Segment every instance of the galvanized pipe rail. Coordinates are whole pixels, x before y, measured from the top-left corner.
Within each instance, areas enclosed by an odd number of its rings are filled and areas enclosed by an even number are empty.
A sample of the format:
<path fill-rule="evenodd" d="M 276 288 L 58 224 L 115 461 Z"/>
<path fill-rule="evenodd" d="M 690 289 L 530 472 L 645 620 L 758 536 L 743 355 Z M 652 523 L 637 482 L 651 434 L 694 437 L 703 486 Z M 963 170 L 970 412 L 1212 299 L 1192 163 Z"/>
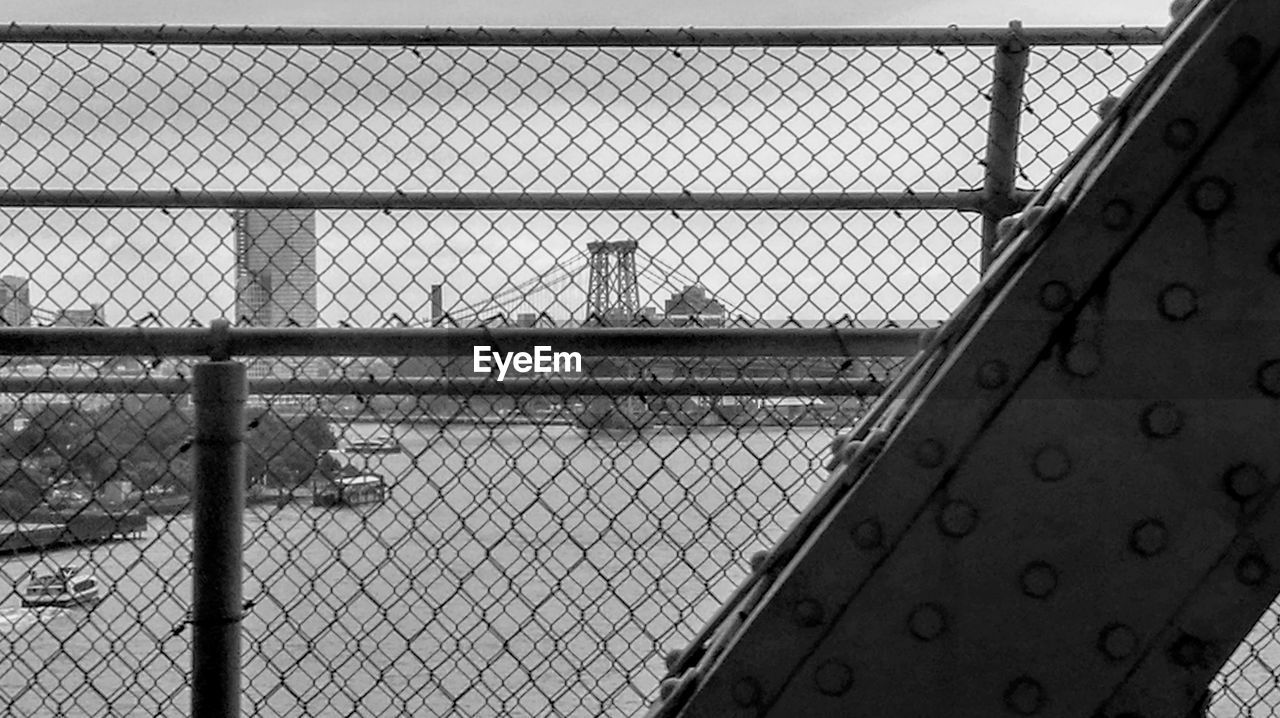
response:
<path fill-rule="evenodd" d="M 501 396 L 505 395 L 574 396 L 596 395 L 619 396 L 634 394 L 658 396 L 879 396 L 887 385 L 875 380 L 850 378 L 710 378 L 636 379 L 621 377 L 577 377 L 511 378 L 500 382 L 485 378 L 432 378 L 356 379 L 339 377 L 331 379 L 258 379 L 250 382 L 249 395 L 270 398 L 279 395 L 369 396 L 376 395 L 421 396 Z M 43 377 L 0 377 L 0 393 L 43 394 L 99 394 L 176 395 L 188 393 L 193 386 L 188 379 L 176 377 Z"/>
<path fill-rule="evenodd" d="M 0 356 L 206 356 L 221 361 L 233 356 L 348 356 L 379 357 L 421 356 L 452 357 L 473 356 L 474 347 L 482 344 L 503 352 L 532 352 L 536 346 L 551 346 L 557 351 L 576 351 L 587 357 L 732 357 L 736 356 L 821 357 L 908 356 L 916 353 L 927 329 L 857 328 L 798 328 L 792 329 L 631 327 L 627 328 L 287 328 L 229 327 L 224 320 L 209 328 L 131 328 L 97 327 L 0 328 Z"/>
<path fill-rule="evenodd" d="M 1029 197 L 1015 189 L 1020 120 L 1030 45 L 1023 37 L 1021 25 L 1015 21 L 1010 24 L 1010 36 L 998 46 L 994 57 L 991 97 L 991 110 L 988 121 L 988 141 L 984 163 L 984 184 L 980 200 L 983 216 L 983 239 L 979 266 L 984 273 L 991 264 L 998 241 L 997 228 L 999 222 L 1025 205 Z"/>
<path fill-rule="evenodd" d="M 297 27 L 226 27 L 111 25 L 21 25 L 14 23 L 0 27 L 0 43 L 186 45 L 408 46 L 607 47 L 772 47 L 999 46 L 1010 36 L 1008 27 L 962 28 L 955 26 L 941 28 L 565 28 Z M 1163 28 L 1145 26 L 1131 27 L 1062 27 L 1041 27 L 1024 31 L 1020 37 L 1030 44 L 1076 45 L 1158 45 L 1163 41 Z"/>
<path fill-rule="evenodd" d="M 196 366 L 193 386 L 195 470 L 192 498 L 193 509 L 192 574 L 192 631 L 191 715 L 195 718 L 223 718 L 240 715 L 241 675 L 240 659 L 242 606 L 243 519 L 245 500 L 245 443 L 247 383 L 245 366 L 234 362 L 209 362 Z"/>
<path fill-rule="evenodd" d="M 708 211 L 737 212 L 762 211 L 863 211 L 924 210 L 985 211 L 984 194 L 977 190 L 826 193 L 822 192 L 742 193 L 645 192 L 589 193 L 463 192 L 447 193 L 388 191 L 264 191 L 156 189 L 11 188 L 0 191 L 0 207 L 179 209 L 272 209 L 466 211 Z M 1031 198 L 1031 191 L 1021 191 L 1016 194 L 1022 203 Z"/>

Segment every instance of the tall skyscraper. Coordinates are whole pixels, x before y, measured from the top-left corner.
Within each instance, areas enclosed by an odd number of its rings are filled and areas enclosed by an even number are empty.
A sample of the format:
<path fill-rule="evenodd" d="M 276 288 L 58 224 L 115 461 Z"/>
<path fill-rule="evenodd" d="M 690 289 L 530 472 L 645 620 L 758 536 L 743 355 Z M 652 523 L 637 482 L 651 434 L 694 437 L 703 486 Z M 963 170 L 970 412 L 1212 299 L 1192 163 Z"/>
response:
<path fill-rule="evenodd" d="M 316 219 L 314 210 L 282 209 L 237 211 L 233 214 L 236 252 L 236 323 L 260 327 L 314 327 L 318 320 L 316 254 L 317 250 Z M 261 358 L 247 362 L 247 373 L 252 380 L 271 376 L 306 375 L 320 373 L 320 364 L 307 360 L 277 360 Z"/>
<path fill-rule="evenodd" d="M 267 327 L 315 326 L 318 317 L 316 257 L 317 244 L 315 211 L 311 210 L 285 209 L 243 210 L 234 214 L 236 253 L 236 323 Z"/>
<path fill-rule="evenodd" d="M 0 325 L 7 326 L 26 326 L 31 324 L 32 314 L 29 279 L 25 277 L 6 275 L 0 277 Z"/>

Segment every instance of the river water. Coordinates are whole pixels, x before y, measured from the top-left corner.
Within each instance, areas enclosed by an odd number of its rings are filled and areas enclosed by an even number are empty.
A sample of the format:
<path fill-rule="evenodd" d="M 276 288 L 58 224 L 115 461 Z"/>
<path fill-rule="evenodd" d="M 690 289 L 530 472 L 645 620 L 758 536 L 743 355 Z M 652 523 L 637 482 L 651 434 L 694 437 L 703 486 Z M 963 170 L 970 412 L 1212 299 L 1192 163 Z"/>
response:
<path fill-rule="evenodd" d="M 663 673 L 661 654 L 686 642 L 746 574 L 746 556 L 771 543 L 814 494 L 830 429 L 648 429 L 641 435 L 589 436 L 570 426 L 398 426 L 405 453 L 367 457 L 393 484 L 389 502 L 376 508 L 325 510 L 300 504 L 251 506 L 246 519 L 245 598 L 252 601 L 243 631 L 243 706 L 254 715 L 590 716 L 639 714 Z M 191 518 L 151 517 L 146 539 L 2 560 L 3 586 L 20 585 L 33 565 L 88 561 L 109 586 L 107 599 L 92 609 L 22 609 L 16 591 L 0 602 L 0 709 L 11 715 L 167 715 L 187 713 L 190 628 L 183 627 L 190 596 Z"/>
<path fill-rule="evenodd" d="M 399 426 L 405 453 L 367 458 L 394 485 L 387 504 L 361 509 L 320 510 L 305 504 L 252 506 L 246 515 L 245 598 L 252 601 L 243 629 L 243 707 L 252 715 L 584 716 L 640 714 L 663 673 L 661 654 L 686 642 L 746 574 L 746 556 L 772 543 L 816 491 L 831 431 L 817 428 L 653 430 L 637 435 L 587 437 L 573 426 Z M 191 631 L 184 624 L 190 596 L 191 517 L 151 517 L 145 540 L 0 560 L 3 586 L 18 586 L 34 565 L 88 561 L 109 586 L 107 598 L 94 609 L 23 609 L 14 591 L 0 601 L 0 709 L 6 715 L 153 716 L 187 714 Z M 1259 652 L 1243 648 L 1228 663 L 1240 667 L 1226 676 L 1236 697 L 1220 692 L 1211 714 L 1238 715 L 1246 702 L 1279 703 L 1269 663 L 1276 653 L 1273 612 L 1254 630 Z"/>

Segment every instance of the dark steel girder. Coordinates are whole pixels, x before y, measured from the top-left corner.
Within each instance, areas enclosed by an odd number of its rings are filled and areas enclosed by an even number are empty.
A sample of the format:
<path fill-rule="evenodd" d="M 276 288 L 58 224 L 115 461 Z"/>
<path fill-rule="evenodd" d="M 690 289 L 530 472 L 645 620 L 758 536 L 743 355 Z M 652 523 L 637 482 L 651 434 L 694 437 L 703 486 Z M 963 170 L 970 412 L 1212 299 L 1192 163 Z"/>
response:
<path fill-rule="evenodd" d="M 1280 170 L 1280 3 L 1270 0 L 1204 0 L 1085 146 L 1032 204 L 1026 230 L 997 257 L 984 281 L 836 452 L 838 466 L 817 498 L 688 647 L 674 653 L 653 716 L 767 716 L 1183 716 L 1196 709 L 1218 671 L 1280 591 L 1280 449 L 1280 238 L 1273 223 Z"/>

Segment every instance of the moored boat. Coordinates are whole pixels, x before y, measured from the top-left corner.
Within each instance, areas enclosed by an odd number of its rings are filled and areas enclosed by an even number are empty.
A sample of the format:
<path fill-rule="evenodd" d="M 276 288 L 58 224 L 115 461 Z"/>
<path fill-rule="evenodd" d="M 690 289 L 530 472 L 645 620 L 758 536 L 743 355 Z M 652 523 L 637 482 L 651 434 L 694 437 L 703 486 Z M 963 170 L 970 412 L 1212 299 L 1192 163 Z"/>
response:
<path fill-rule="evenodd" d="M 386 497 L 386 485 L 381 476 L 374 474 L 359 474 L 361 475 L 335 477 L 321 480 L 313 492 L 313 505 L 319 507 L 338 507 L 382 503 Z"/>
<path fill-rule="evenodd" d="M 54 571 L 41 574 L 34 573 L 21 594 L 21 602 L 24 607 L 48 607 L 91 606 L 97 604 L 102 598 L 102 593 L 98 579 L 86 566 L 61 566 Z"/>
<path fill-rule="evenodd" d="M 346 443 L 345 449 L 350 452 L 364 454 L 393 453 L 400 452 L 403 447 L 389 432 L 376 432 L 367 437 L 349 439 Z"/>
<path fill-rule="evenodd" d="M 605 432 L 609 433 L 620 432 L 638 432 L 650 423 L 653 418 L 652 412 L 647 411 L 639 401 L 633 397 L 594 397 L 575 407 L 572 414 L 575 424 L 589 432 Z"/>

